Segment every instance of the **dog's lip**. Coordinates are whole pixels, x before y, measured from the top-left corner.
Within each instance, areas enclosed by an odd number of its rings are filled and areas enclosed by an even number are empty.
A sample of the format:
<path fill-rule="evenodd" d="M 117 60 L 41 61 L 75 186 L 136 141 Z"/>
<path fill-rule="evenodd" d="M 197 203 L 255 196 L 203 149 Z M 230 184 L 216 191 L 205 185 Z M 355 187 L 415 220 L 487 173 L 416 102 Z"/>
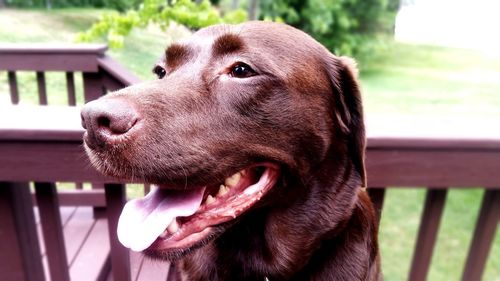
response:
<path fill-rule="evenodd" d="M 260 163 L 243 170 L 248 171 L 257 167 L 261 167 L 265 168 L 257 182 L 248 184 L 244 182 L 243 185 L 236 186 L 232 188 L 231 192 L 211 204 L 206 204 L 206 196 L 199 208 L 192 216 L 177 218 L 174 223 L 178 224 L 178 230 L 172 234 L 166 229 L 151 246 L 146 250 L 150 251 L 169 251 L 189 249 L 204 241 L 213 232 L 213 228 L 219 225 L 233 220 L 252 207 L 274 186 L 279 176 L 279 167 L 271 163 Z"/>
<path fill-rule="evenodd" d="M 92 150 L 96 150 L 105 147 L 115 146 L 124 143 L 129 142 L 133 139 L 137 137 L 144 127 L 144 121 L 139 115 L 132 123 L 127 131 L 123 133 L 114 133 L 109 130 L 90 131 L 89 129 L 85 128 L 83 135 L 83 142 Z M 92 139 L 98 139 L 100 140 L 91 140 Z"/>

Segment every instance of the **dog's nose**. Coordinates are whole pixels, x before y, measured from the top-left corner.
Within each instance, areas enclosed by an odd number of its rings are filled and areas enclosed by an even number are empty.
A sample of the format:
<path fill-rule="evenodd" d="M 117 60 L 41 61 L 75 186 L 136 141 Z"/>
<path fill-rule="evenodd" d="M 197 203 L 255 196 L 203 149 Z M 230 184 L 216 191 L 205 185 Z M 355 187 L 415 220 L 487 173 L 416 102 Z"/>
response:
<path fill-rule="evenodd" d="M 136 124 L 139 118 L 135 109 L 126 101 L 119 99 L 105 99 L 92 101 L 86 104 L 81 111 L 81 119 L 83 128 L 87 130 L 87 135 L 85 139 L 86 143 L 92 148 L 101 147 L 107 142 L 113 139 L 116 139 L 130 131 Z"/>

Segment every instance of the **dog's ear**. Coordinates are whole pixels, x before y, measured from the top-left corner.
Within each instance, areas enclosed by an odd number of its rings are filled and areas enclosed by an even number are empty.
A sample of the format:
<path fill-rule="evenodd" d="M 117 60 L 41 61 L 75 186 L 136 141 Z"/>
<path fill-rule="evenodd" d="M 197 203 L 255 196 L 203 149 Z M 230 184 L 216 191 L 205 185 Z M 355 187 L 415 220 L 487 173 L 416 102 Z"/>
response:
<path fill-rule="evenodd" d="M 334 118 L 342 135 L 347 139 L 348 153 L 352 160 L 355 169 L 359 174 L 363 187 L 366 187 L 366 175 L 364 162 L 366 141 L 361 96 L 359 85 L 357 79 L 358 72 L 356 67 L 356 63 L 353 59 L 346 57 L 338 57 L 332 56 L 327 63 L 327 70 L 333 91 L 335 112 Z"/>

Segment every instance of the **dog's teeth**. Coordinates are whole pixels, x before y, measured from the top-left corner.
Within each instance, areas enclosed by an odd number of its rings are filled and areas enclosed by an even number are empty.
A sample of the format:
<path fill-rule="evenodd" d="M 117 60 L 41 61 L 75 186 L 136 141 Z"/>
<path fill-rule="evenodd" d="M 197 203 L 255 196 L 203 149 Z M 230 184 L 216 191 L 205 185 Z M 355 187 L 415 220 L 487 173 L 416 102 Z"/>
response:
<path fill-rule="evenodd" d="M 226 194 L 229 190 L 225 185 L 220 185 L 219 191 L 218 192 L 216 196 L 219 197 L 217 196 L 222 196 Z"/>
<path fill-rule="evenodd" d="M 176 220 L 174 219 L 173 221 L 167 228 L 168 233 L 172 234 L 178 231 L 179 227 L 179 226 Z"/>
<path fill-rule="evenodd" d="M 244 177 L 246 175 L 247 171 L 246 170 L 242 170 L 239 172 L 242 177 Z"/>
<path fill-rule="evenodd" d="M 214 202 L 215 202 L 215 198 L 211 195 L 208 195 L 205 201 L 206 204 L 208 205 Z"/>
<path fill-rule="evenodd" d="M 225 179 L 225 180 L 224 184 L 229 188 L 233 187 L 238 183 L 241 178 L 241 174 L 239 171 L 231 176 Z"/>

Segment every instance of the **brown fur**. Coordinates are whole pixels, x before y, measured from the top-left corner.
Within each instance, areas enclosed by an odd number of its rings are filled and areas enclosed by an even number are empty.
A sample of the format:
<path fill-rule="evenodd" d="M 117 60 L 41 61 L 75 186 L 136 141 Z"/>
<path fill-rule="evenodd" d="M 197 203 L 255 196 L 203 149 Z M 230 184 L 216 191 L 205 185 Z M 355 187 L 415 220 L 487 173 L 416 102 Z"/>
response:
<path fill-rule="evenodd" d="M 111 143 L 92 131 L 86 139 L 89 154 L 95 166 L 108 175 L 152 183 L 168 183 L 174 188 L 219 182 L 236 171 L 262 161 L 277 163 L 281 169 L 280 180 L 261 201 L 233 221 L 217 226 L 212 240 L 207 240 L 203 247 L 171 255 L 149 253 L 159 258 L 175 259 L 183 280 L 272 280 L 380 280 L 376 219 L 370 200 L 362 187 L 366 185 L 364 162 L 365 139 L 361 99 L 355 67 L 349 59 L 336 57 L 308 35 L 289 26 L 273 23 L 252 22 L 236 26 L 215 26 L 200 30 L 189 39 L 167 49 L 167 60 L 158 64 L 166 69 L 167 77 L 127 88 L 101 98 L 98 102 L 126 101 L 140 120 L 140 127 Z M 242 79 L 226 77 L 231 67 L 239 61 L 249 64 L 258 75 Z"/>
<path fill-rule="evenodd" d="M 167 64 L 170 69 L 174 69 L 188 60 L 191 53 L 189 49 L 181 45 L 177 44 L 174 43 L 167 48 L 165 52 L 165 60 Z"/>

